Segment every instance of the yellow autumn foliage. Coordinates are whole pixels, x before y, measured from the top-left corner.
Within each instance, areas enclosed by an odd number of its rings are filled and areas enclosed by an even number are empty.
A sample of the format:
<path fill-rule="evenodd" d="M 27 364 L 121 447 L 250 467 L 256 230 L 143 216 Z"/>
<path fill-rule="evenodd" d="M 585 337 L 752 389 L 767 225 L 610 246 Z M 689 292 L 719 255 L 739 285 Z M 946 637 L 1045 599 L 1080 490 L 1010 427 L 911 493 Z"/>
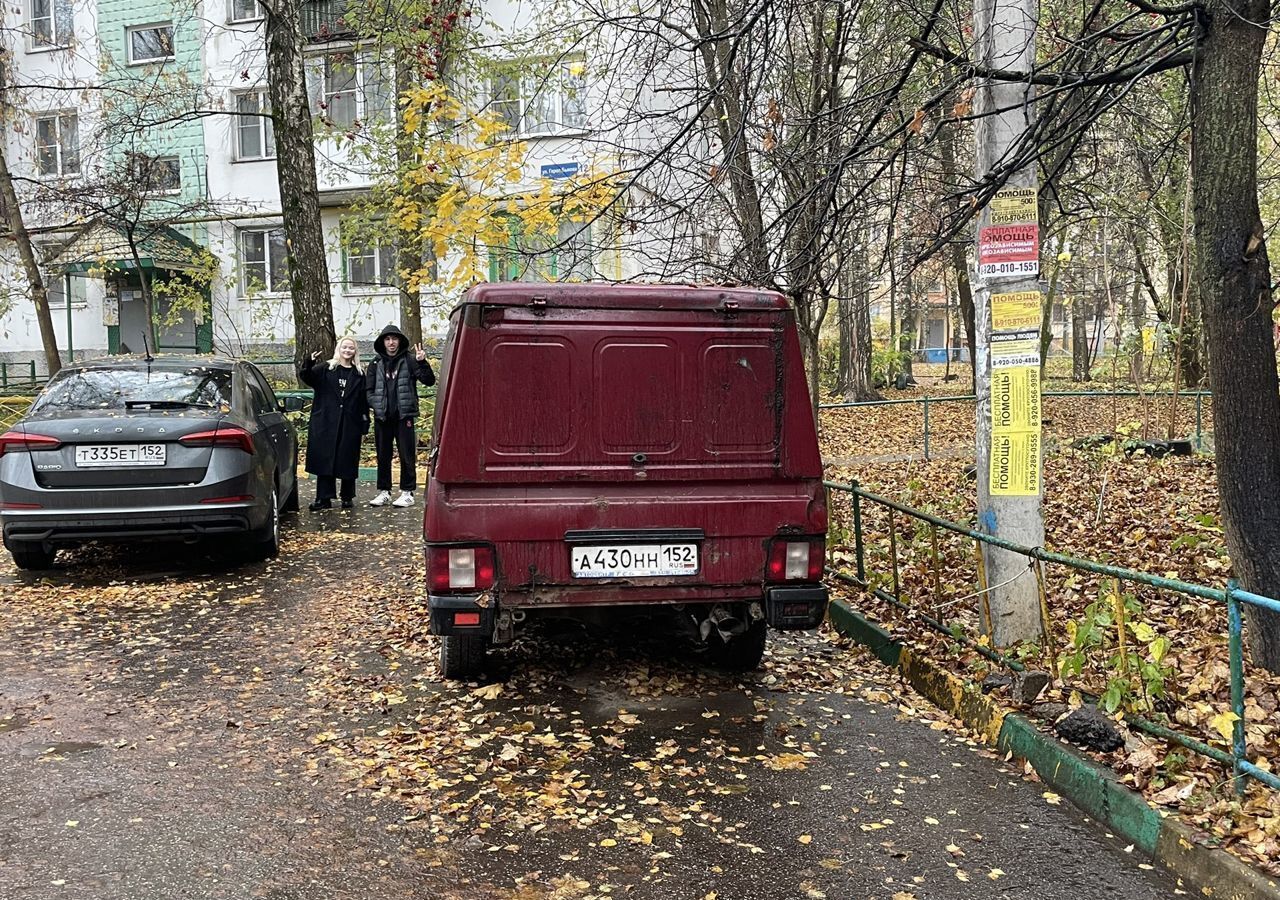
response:
<path fill-rule="evenodd" d="M 453 265 L 441 273 L 446 289 L 463 289 L 487 277 L 490 248 L 507 248 L 513 234 L 530 243 L 553 241 L 562 221 L 586 223 L 611 203 L 617 191 L 611 178 L 592 171 L 565 180 L 537 179 L 534 189 L 517 189 L 529 181 L 525 176 L 526 142 L 505 137 L 508 125 L 496 112 L 471 110 L 443 84 L 436 82 L 415 87 L 401 95 L 403 131 L 417 138 L 411 165 L 401 175 L 390 196 L 388 222 L 394 229 L 423 241 L 437 260 L 449 259 Z M 432 276 L 430 266 L 415 272 L 399 272 L 411 291 Z"/>

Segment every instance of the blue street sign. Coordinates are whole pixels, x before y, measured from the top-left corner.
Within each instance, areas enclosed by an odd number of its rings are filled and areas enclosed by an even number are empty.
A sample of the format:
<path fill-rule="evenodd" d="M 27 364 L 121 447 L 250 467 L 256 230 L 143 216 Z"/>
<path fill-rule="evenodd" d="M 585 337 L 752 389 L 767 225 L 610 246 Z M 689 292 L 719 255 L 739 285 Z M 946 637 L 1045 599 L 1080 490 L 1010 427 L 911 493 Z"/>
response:
<path fill-rule="evenodd" d="M 578 173 L 580 166 L 578 162 L 545 164 L 541 166 L 541 176 L 545 178 L 554 179 L 564 179 L 572 177 Z"/>

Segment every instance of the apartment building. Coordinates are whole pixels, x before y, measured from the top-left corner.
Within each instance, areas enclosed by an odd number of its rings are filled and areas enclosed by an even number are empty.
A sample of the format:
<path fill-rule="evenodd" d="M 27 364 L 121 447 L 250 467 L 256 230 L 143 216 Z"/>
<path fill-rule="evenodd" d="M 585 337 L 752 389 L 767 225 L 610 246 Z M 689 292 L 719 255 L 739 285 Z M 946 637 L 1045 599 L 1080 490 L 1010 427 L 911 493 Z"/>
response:
<path fill-rule="evenodd" d="M 80 356 L 151 349 L 261 354 L 284 351 L 293 336 L 273 133 L 266 90 L 263 16 L 254 0 L 20 0 L 4 12 L 9 112 L 3 137 L 28 227 L 38 244 L 60 350 Z M 374 40 L 357 40 L 343 0 L 313 0 L 304 6 L 309 100 L 316 120 L 319 197 L 328 253 L 328 276 L 337 330 L 367 339 L 399 315 L 393 247 L 388 239 L 343 240 L 352 209 L 369 191 L 377 170 L 352 135 L 394 117 L 393 68 Z M 590 138 L 599 98 L 571 53 L 545 67 L 538 79 L 493 77 L 473 86 L 527 146 L 520 182 L 509 186 L 512 194 L 612 164 Z M 508 245 L 487 248 L 490 280 L 623 278 L 634 271 L 614 216 L 590 222 L 563 222 L 555 239 L 531 248 L 513 227 Z M 12 240 L 0 250 L 0 324 L 6 359 L 39 357 L 40 337 Z M 438 334 L 453 298 L 440 277 L 422 286 L 424 332 Z M 198 303 L 155 290 L 154 330 L 147 329 L 140 271 L 154 284 L 201 283 Z M 502 0 L 487 12 L 496 37 L 521 26 L 529 8 Z"/>

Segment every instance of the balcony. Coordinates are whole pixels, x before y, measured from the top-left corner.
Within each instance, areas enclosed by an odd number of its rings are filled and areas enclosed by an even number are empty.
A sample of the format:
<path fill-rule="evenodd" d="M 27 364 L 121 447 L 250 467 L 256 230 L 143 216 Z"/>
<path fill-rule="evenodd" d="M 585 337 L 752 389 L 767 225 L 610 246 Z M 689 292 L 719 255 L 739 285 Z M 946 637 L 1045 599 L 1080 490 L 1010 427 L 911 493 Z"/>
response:
<path fill-rule="evenodd" d="M 351 40 L 356 36 L 354 28 L 347 24 L 344 17 L 348 7 L 347 0 L 304 0 L 301 10 L 303 33 L 309 43 L 322 43 L 341 40 Z"/>

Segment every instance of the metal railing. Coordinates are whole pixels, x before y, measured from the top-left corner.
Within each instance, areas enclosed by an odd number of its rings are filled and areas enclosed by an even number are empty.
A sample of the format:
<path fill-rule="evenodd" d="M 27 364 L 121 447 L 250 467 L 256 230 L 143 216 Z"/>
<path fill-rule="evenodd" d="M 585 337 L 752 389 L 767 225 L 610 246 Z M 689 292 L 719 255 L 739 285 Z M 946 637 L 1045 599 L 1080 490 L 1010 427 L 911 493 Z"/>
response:
<path fill-rule="evenodd" d="M 1143 400 L 1161 397 L 1194 398 L 1194 414 L 1195 422 L 1194 445 L 1197 452 L 1202 451 L 1204 446 L 1204 398 L 1212 398 L 1209 391 L 1180 391 L 1176 393 L 1168 390 L 1142 391 L 1042 391 L 1040 397 L 1048 398 L 1136 399 Z M 960 395 L 942 395 L 863 401 L 855 401 L 819 404 L 819 410 L 829 410 L 900 405 L 918 405 L 922 406 L 923 430 L 923 458 L 928 461 L 931 457 L 931 438 L 930 407 L 948 403 L 977 401 L 974 394 Z"/>
<path fill-rule="evenodd" d="M 0 361 L 0 391 L 32 391 L 42 384 L 47 378 L 43 375 L 38 373 L 36 362 L 33 358 L 27 361 Z"/>
<path fill-rule="evenodd" d="M 1133 729 L 1176 743 L 1231 768 L 1237 792 L 1243 794 L 1249 777 L 1280 792 L 1280 777 L 1252 763 L 1246 752 L 1242 604 L 1280 614 L 1280 601 L 1240 589 L 1232 579 L 1222 588 L 1210 587 L 1023 545 L 979 531 L 861 489 L 855 481 L 847 484 L 827 481 L 828 490 L 849 494 L 854 545 L 855 574 L 831 568 L 835 578 L 866 590 L 885 603 L 909 613 L 930 628 L 965 644 L 987 659 L 1017 672 L 1026 668 L 1020 661 L 990 649 L 967 635 L 958 633 L 938 618 L 938 609 L 932 617 L 920 606 L 911 606 L 902 597 L 896 515 L 904 515 L 929 526 L 935 596 L 942 595 L 938 546 L 938 529 L 973 540 L 977 558 L 978 592 L 986 622 L 991 621 L 981 551 L 984 544 L 1026 557 L 1038 580 L 1042 634 L 1050 668 L 1060 675 L 1046 595 L 1044 565 L 1051 564 L 1115 579 L 1117 583 L 1132 583 L 1225 604 L 1230 678 L 1230 707 L 1234 717 L 1229 752 L 1133 713 L 1124 718 Z M 863 519 L 863 502 L 884 508 L 888 516 L 888 547 L 892 593 L 872 583 L 880 577 L 868 574 Z M 1098 697 L 1074 685 L 1082 694 Z"/>

